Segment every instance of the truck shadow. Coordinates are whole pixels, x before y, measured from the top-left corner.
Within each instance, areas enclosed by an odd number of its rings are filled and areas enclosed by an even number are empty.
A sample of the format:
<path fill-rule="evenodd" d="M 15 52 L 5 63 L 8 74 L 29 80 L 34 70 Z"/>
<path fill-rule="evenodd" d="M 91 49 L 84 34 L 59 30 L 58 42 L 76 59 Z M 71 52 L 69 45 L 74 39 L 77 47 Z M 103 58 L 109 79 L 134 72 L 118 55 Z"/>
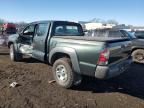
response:
<path fill-rule="evenodd" d="M 143 99 L 144 99 L 144 65 L 138 64 L 132 64 L 131 68 L 126 72 L 118 77 L 111 79 L 103 81 L 105 80 L 97 80 L 94 78 L 86 77 L 80 86 L 75 87 L 74 90 L 83 91 L 92 91 L 94 93 L 107 93 L 118 92 L 126 94 Z"/>
<path fill-rule="evenodd" d="M 44 63 L 42 62 L 30 57 L 26 57 L 24 58 L 19 62 L 30 63 Z"/>
<path fill-rule="evenodd" d="M 0 51 L 0 55 L 9 55 L 9 53 L 1 53 Z"/>

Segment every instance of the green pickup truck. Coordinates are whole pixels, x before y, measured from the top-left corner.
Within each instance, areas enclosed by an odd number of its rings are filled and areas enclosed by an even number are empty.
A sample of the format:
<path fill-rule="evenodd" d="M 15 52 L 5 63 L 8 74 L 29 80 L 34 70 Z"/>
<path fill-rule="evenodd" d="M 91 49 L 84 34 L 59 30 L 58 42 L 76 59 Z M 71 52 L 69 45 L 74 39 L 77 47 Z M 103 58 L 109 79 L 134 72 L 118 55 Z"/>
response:
<path fill-rule="evenodd" d="M 119 37 L 93 37 L 85 36 L 82 28 L 80 24 L 72 22 L 64 21 L 40 21 L 31 23 L 24 28 L 21 33 L 10 36 L 8 40 L 8 46 L 10 49 L 10 59 L 13 61 L 18 61 L 23 59 L 23 55 L 27 55 L 38 60 L 49 63 L 53 67 L 52 72 L 53 70 L 53 75 L 58 85 L 65 88 L 69 88 L 73 86 L 81 83 L 83 75 L 94 77 L 100 79 L 106 79 L 114 77 L 125 71 L 130 66 L 131 62 L 131 55 L 130 57 L 131 49 L 131 42 L 129 38 Z"/>

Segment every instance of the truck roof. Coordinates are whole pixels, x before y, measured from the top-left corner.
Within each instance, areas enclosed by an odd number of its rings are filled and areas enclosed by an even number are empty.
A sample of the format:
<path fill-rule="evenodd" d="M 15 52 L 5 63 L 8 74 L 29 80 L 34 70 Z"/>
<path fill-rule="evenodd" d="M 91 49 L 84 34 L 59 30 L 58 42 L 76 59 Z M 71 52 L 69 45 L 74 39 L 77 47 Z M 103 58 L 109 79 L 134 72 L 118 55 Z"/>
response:
<path fill-rule="evenodd" d="M 44 23 L 48 23 L 49 22 L 53 23 L 57 22 L 66 23 L 73 23 L 78 24 L 75 22 L 68 21 L 56 20 L 43 20 L 41 21 L 37 21 L 29 23 L 31 24 Z"/>

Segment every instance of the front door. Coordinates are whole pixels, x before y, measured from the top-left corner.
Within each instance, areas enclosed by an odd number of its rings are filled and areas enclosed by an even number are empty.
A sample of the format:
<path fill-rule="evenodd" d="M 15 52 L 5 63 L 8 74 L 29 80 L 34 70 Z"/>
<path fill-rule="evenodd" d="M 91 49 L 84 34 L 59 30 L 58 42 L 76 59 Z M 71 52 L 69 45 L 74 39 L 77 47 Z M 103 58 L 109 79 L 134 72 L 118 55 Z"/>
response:
<path fill-rule="evenodd" d="M 36 28 L 33 40 L 33 51 L 32 56 L 35 58 L 39 60 L 44 61 L 45 54 L 46 48 L 47 39 L 45 38 L 47 38 L 49 25 L 48 23 L 40 23 L 42 24 L 38 24 L 37 23 Z"/>
<path fill-rule="evenodd" d="M 32 46 L 32 40 L 34 35 L 34 31 L 35 25 L 33 24 L 31 24 L 27 26 L 22 32 L 18 38 L 17 45 L 20 53 L 24 54 L 28 54 L 31 55 L 32 53 L 32 49 L 33 51 Z"/>

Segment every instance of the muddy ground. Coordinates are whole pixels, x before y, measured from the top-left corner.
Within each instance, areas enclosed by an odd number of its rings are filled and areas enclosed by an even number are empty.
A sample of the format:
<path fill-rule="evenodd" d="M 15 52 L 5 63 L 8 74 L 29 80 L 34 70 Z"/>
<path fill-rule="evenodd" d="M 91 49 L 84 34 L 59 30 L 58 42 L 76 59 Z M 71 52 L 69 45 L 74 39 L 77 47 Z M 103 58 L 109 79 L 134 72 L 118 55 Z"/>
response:
<path fill-rule="evenodd" d="M 131 68 L 125 73 L 117 77 L 106 81 L 102 81 L 91 78 L 85 77 L 83 83 L 79 86 L 69 90 L 64 89 L 60 87 L 55 83 L 49 84 L 48 81 L 53 80 L 51 69 L 51 66 L 48 65 L 35 60 L 26 58 L 21 62 L 14 63 L 10 61 L 8 52 L 8 48 L 0 47 L 0 108 L 144 108 L 144 65 L 136 64 L 132 64 Z M 15 81 L 21 84 L 15 88 L 10 88 L 9 84 Z"/>

